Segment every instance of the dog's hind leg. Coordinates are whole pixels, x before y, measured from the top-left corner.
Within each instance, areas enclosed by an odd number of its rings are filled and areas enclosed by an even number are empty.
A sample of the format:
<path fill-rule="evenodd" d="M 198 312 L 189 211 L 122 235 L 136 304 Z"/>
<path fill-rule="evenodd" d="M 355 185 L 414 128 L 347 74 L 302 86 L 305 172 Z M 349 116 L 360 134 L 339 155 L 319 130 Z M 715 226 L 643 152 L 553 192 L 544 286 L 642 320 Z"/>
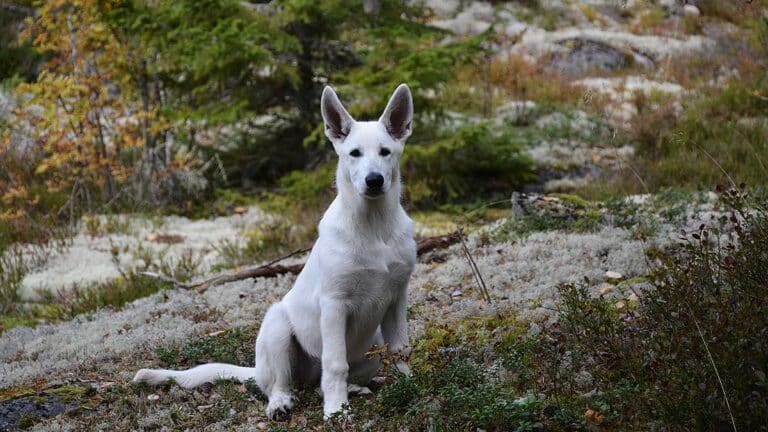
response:
<path fill-rule="evenodd" d="M 267 416 L 274 420 L 283 420 L 288 418 L 293 404 L 291 392 L 292 370 L 297 358 L 292 326 L 282 303 L 275 303 L 266 313 L 256 341 L 255 352 L 255 381 L 259 387 L 269 400 L 266 411 Z"/>

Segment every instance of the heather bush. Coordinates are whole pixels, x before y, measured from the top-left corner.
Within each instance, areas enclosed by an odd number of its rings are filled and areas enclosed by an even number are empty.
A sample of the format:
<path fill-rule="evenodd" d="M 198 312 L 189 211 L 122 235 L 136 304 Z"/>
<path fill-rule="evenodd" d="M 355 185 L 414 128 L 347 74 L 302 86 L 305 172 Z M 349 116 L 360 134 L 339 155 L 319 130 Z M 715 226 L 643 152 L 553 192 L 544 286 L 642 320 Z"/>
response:
<path fill-rule="evenodd" d="M 680 245 L 651 257 L 659 263 L 652 273 L 653 288 L 639 293 L 638 303 L 590 295 L 586 285 L 568 285 L 561 288 L 562 302 L 559 322 L 554 329 L 559 340 L 557 352 L 568 353 L 571 371 L 587 371 L 604 407 L 601 411 L 607 423 L 618 427 L 647 428 L 653 425 L 671 430 L 731 430 L 732 421 L 741 430 L 765 430 L 768 410 L 765 380 L 768 362 L 768 345 L 764 343 L 768 328 L 768 305 L 765 300 L 768 290 L 768 256 L 764 247 L 768 242 L 768 220 L 764 197 L 756 201 L 749 199 L 743 189 L 731 189 L 721 193 L 725 210 L 720 218 L 701 225 L 695 232 L 684 233 Z M 577 388 L 575 374 L 566 376 L 566 386 Z M 564 384 L 551 382 L 552 387 Z"/>

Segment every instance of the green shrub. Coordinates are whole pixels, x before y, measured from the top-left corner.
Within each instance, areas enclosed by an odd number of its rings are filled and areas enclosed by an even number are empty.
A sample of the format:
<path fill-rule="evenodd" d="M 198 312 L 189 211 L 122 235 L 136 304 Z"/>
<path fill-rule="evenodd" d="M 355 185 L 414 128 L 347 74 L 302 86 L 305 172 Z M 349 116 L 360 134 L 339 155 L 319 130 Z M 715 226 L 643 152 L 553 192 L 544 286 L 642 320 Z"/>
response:
<path fill-rule="evenodd" d="M 310 202 L 314 200 L 321 199 L 329 200 L 333 195 L 336 162 L 328 162 L 309 172 L 293 171 L 279 180 L 279 187 L 283 188 L 292 199 L 302 202 Z"/>
<path fill-rule="evenodd" d="M 483 368 L 460 354 L 449 354 L 442 358 L 436 368 L 424 373 L 418 373 L 413 377 L 398 376 L 394 382 L 382 389 L 376 400 L 377 413 L 393 427 L 407 424 L 411 430 L 474 430 L 478 428 L 489 430 L 532 430 L 532 420 L 536 404 L 524 400 L 520 401 L 514 390 L 487 377 Z"/>
<path fill-rule="evenodd" d="M 511 190 L 532 179 L 532 161 L 524 152 L 524 142 L 507 132 L 496 134 L 488 122 L 475 125 L 462 127 L 451 137 L 441 139 L 429 144 L 413 144 L 408 146 L 402 160 L 403 179 L 408 197 L 415 207 L 424 208 L 435 207 L 449 202 L 476 201 L 502 192 L 506 195 Z"/>
<path fill-rule="evenodd" d="M 0 9 L 0 81 L 18 79 L 31 80 L 36 76 L 39 63 L 44 57 L 42 53 L 35 52 L 30 45 L 29 41 L 20 40 L 19 32 L 25 19 L 35 14 L 34 2 L 27 0 L 17 0 L 12 3 Z"/>

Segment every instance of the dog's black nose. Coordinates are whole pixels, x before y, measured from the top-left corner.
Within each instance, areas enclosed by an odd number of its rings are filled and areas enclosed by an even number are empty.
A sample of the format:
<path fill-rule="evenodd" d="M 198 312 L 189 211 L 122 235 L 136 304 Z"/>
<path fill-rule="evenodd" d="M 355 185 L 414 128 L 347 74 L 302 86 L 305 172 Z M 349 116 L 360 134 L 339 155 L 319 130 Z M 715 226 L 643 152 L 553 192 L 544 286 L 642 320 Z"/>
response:
<path fill-rule="evenodd" d="M 384 178 L 381 174 L 377 173 L 369 173 L 365 179 L 366 185 L 369 189 L 376 190 L 381 189 L 384 183 Z"/>

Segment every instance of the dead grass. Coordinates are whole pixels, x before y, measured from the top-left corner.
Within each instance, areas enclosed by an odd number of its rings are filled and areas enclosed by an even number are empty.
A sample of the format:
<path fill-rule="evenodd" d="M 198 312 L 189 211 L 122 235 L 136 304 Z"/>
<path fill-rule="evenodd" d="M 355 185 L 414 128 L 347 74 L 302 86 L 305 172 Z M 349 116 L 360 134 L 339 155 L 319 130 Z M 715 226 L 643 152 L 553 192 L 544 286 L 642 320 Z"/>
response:
<path fill-rule="evenodd" d="M 503 90 L 506 100 L 529 100 L 544 104 L 558 104 L 571 105 L 576 103 L 581 98 L 581 90 L 568 84 L 566 80 L 554 72 L 547 72 L 542 64 L 532 64 L 518 55 L 510 54 L 505 58 L 493 61 L 490 65 L 489 82 Z"/>
<path fill-rule="evenodd" d="M 549 106 L 576 104 L 581 95 L 580 90 L 570 86 L 566 80 L 555 73 L 546 71 L 543 63 L 530 63 L 518 54 L 510 54 L 505 57 L 493 59 L 482 65 L 461 67 L 457 69 L 455 82 L 449 90 L 440 95 L 441 103 L 454 109 L 490 116 L 496 108 L 509 101 L 530 101 Z"/>

